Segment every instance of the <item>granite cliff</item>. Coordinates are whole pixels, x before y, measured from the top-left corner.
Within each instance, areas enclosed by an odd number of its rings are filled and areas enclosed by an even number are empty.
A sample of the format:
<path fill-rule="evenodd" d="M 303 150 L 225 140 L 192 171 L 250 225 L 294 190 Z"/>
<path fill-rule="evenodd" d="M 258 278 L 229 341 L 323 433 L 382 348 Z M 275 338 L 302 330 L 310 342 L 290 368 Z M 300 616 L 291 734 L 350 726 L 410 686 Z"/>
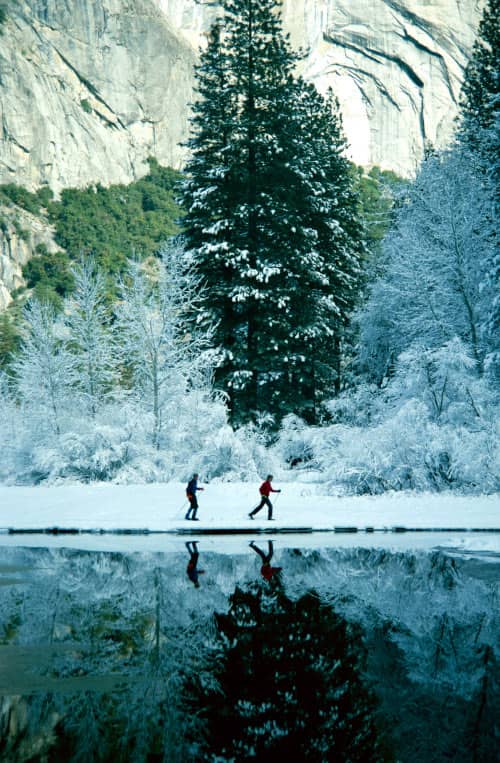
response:
<path fill-rule="evenodd" d="M 47 182 L 55 191 L 67 186 L 81 186 L 97 180 L 106 183 L 128 181 L 146 172 L 145 157 L 153 154 L 162 164 L 182 165 L 183 149 L 178 145 L 187 135 L 188 105 L 193 96 L 193 66 L 198 48 L 217 11 L 216 3 L 188 0 L 3 0 L 6 14 L 0 46 L 0 182 L 14 182 L 33 188 Z M 303 73 L 323 90 L 331 85 L 339 97 L 352 156 L 359 164 L 374 164 L 409 175 L 421 156 L 426 140 L 439 146 L 449 139 L 464 69 L 474 38 L 484 0 L 283 0 L 283 19 L 293 45 L 304 49 Z"/>
<path fill-rule="evenodd" d="M 219 9 L 212 0 L 1 0 L 5 18 L 0 29 L 0 183 L 16 183 L 32 190 L 47 183 L 56 194 L 65 187 L 128 182 L 147 173 L 146 157 L 154 156 L 163 164 L 181 168 L 185 151 L 180 144 L 187 138 L 189 104 L 193 97 L 193 70 L 198 50 Z M 294 47 L 303 49 L 302 73 L 323 91 L 331 86 L 340 100 L 351 157 L 361 165 L 375 164 L 407 176 L 413 172 L 428 142 L 440 148 L 451 135 L 463 73 L 473 43 L 484 0 L 283 0 L 283 20 Z M 21 264 L 29 254 L 23 241 L 14 247 L 15 233 L 9 226 L 9 243 L 0 229 L 0 310 L 9 300 L 8 292 L 19 284 Z"/>

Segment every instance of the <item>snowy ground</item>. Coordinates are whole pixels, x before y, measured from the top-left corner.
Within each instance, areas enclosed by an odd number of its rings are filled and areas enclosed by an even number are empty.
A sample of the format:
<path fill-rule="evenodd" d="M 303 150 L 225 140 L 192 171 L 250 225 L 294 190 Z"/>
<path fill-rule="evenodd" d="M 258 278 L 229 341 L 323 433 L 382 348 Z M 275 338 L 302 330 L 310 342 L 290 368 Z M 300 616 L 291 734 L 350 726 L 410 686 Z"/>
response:
<path fill-rule="evenodd" d="M 95 536 L 51 537 L 6 534 L 8 530 L 40 530 L 54 527 L 89 531 L 140 530 L 158 532 L 193 531 L 203 538 L 206 532 L 232 529 L 256 534 L 264 530 L 274 534 L 294 528 L 307 528 L 315 537 L 304 535 L 301 544 L 296 536 L 286 545 L 381 545 L 395 547 L 427 547 L 431 544 L 500 551 L 500 496 L 462 496 L 451 494 L 391 493 L 382 496 L 338 497 L 321 494 L 321 484 L 289 482 L 275 485 L 282 488 L 282 493 L 273 495 L 275 522 L 268 522 L 265 509 L 252 522 L 247 514 L 258 502 L 258 485 L 245 483 L 211 483 L 199 495 L 199 523 L 184 521 L 187 502 L 184 497 L 185 485 L 180 483 L 144 485 L 120 485 L 100 484 L 51 487 L 0 487 L 0 545 L 70 545 L 74 547 L 140 550 L 159 550 L 179 541 L 178 536 L 111 537 Z M 228 549 L 234 545 L 229 538 L 211 536 L 203 544 Z M 359 531 L 348 536 L 338 532 L 330 535 L 324 531 L 353 527 Z M 389 532 L 397 527 L 421 531 L 411 534 Z M 423 530 L 441 531 L 438 537 Z M 367 533 L 365 528 L 373 528 L 375 533 Z"/>

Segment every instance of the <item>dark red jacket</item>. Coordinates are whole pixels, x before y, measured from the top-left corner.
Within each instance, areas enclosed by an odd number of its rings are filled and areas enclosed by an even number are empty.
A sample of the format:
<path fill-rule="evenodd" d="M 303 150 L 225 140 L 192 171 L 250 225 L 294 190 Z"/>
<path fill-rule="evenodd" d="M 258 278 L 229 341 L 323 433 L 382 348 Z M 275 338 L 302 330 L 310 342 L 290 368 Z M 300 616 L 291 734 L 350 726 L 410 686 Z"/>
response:
<path fill-rule="evenodd" d="M 269 497 L 270 492 L 279 492 L 279 490 L 277 490 L 273 489 L 270 482 L 266 480 L 261 485 L 259 490 L 261 495 L 268 497 Z"/>
<path fill-rule="evenodd" d="M 267 563 L 261 566 L 261 575 L 265 580 L 270 581 L 274 575 L 282 570 L 282 567 L 274 567 Z"/>

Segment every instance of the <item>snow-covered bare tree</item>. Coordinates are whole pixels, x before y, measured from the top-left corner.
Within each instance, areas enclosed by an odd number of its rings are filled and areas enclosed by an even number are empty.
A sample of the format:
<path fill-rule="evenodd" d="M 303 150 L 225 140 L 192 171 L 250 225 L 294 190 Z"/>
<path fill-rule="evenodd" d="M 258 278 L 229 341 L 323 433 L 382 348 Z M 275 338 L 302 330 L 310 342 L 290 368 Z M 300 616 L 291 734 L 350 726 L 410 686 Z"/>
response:
<path fill-rule="evenodd" d="M 117 376 L 117 366 L 116 353 L 110 326 L 110 313 L 106 306 L 106 283 L 104 273 L 98 269 L 93 258 L 87 258 L 79 263 L 73 270 L 75 290 L 65 303 L 66 321 L 69 331 L 69 340 L 71 349 L 75 356 L 76 377 L 75 381 L 76 391 L 80 396 L 85 413 L 94 419 L 105 402 L 112 396 Z"/>
<path fill-rule="evenodd" d="M 59 435 L 63 430 L 72 406 L 76 376 L 75 358 L 69 350 L 62 322 L 57 319 L 52 305 L 33 299 L 27 304 L 24 314 L 26 325 L 26 334 L 19 352 L 11 366 L 12 373 L 15 379 L 15 386 L 20 402 L 30 420 L 32 429 Z"/>
<path fill-rule="evenodd" d="M 385 246 L 385 274 L 374 286 L 366 309 L 361 316 L 361 359 L 370 376 L 379 381 L 387 374 L 393 361 L 400 353 L 416 343 L 428 348 L 437 348 L 457 336 L 468 346 L 480 374 L 498 352 L 498 337 L 491 329 L 496 287 L 495 272 L 498 266 L 495 238 L 496 223 L 492 183 L 479 169 L 474 155 L 465 150 L 455 150 L 428 158 L 409 192 L 407 200 L 400 210 L 395 228 L 388 236 Z"/>
<path fill-rule="evenodd" d="M 150 418 L 150 441 L 155 448 L 160 449 L 167 425 L 175 427 L 173 423 L 177 421 L 179 408 L 190 387 L 202 384 L 209 372 L 210 354 L 206 353 L 208 341 L 207 335 L 197 332 L 193 315 L 199 307 L 204 293 L 199 277 L 194 271 L 180 245 L 176 243 L 164 247 L 159 260 L 142 263 L 136 260 L 131 262 L 127 277 L 121 282 L 121 300 L 118 310 L 118 330 L 120 335 L 121 355 L 125 377 L 129 376 L 130 391 L 133 402 L 141 407 Z"/>
<path fill-rule="evenodd" d="M 15 398 L 15 391 L 11 382 L 5 372 L 0 372 L 0 419 L 2 423 L 0 430 L 0 481 L 8 478 L 12 473 L 16 471 L 16 456 L 19 440 L 22 435 L 23 423 L 19 408 Z"/>

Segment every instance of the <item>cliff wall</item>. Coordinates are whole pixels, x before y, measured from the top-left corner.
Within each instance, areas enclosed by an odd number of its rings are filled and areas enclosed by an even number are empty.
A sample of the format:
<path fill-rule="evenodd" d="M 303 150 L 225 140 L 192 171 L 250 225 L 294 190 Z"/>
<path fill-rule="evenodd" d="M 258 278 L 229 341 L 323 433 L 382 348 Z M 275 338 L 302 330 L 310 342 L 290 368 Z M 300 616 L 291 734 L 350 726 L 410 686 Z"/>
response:
<path fill-rule="evenodd" d="M 189 103 L 193 100 L 194 71 L 198 50 L 219 10 L 215 2 L 200 0 L 2 0 L 6 18 L 0 30 L 0 183 L 15 183 L 33 190 L 46 183 L 57 193 L 64 187 L 83 187 L 92 183 L 127 183 L 147 173 L 146 157 L 153 156 L 162 164 L 181 168 L 185 154 L 182 144 L 188 136 Z M 420 160 L 427 142 L 437 147 L 445 146 L 452 132 L 463 74 L 473 43 L 484 0 L 282 0 L 283 23 L 294 47 L 303 49 L 302 73 L 323 92 L 330 86 L 339 97 L 351 156 L 358 164 L 379 166 L 410 176 Z M 23 218 L 23 236 L 18 234 L 11 210 L 3 210 L 4 225 L 0 230 L 0 309 L 9 303 L 11 290 L 22 284 L 21 267 L 33 251 L 29 241 L 40 241 L 39 223 Z"/>
<path fill-rule="evenodd" d="M 0 39 L 0 182 L 16 182 L 32 189 L 47 182 L 56 192 L 66 186 L 83 186 L 92 182 L 128 182 L 145 173 L 144 159 L 151 154 L 162 163 L 181 167 L 184 153 L 179 143 L 187 137 L 189 103 L 193 97 L 193 70 L 198 48 L 217 12 L 216 3 L 183 0 L 4 0 L 7 16 Z M 475 0 L 283 0 L 283 20 L 293 45 L 304 49 L 303 73 L 323 91 L 331 86 L 339 97 L 352 158 L 362 165 L 376 164 L 403 174 L 412 174 L 427 141 L 441 147 L 450 137 L 464 68 L 471 50 L 483 2 Z"/>

